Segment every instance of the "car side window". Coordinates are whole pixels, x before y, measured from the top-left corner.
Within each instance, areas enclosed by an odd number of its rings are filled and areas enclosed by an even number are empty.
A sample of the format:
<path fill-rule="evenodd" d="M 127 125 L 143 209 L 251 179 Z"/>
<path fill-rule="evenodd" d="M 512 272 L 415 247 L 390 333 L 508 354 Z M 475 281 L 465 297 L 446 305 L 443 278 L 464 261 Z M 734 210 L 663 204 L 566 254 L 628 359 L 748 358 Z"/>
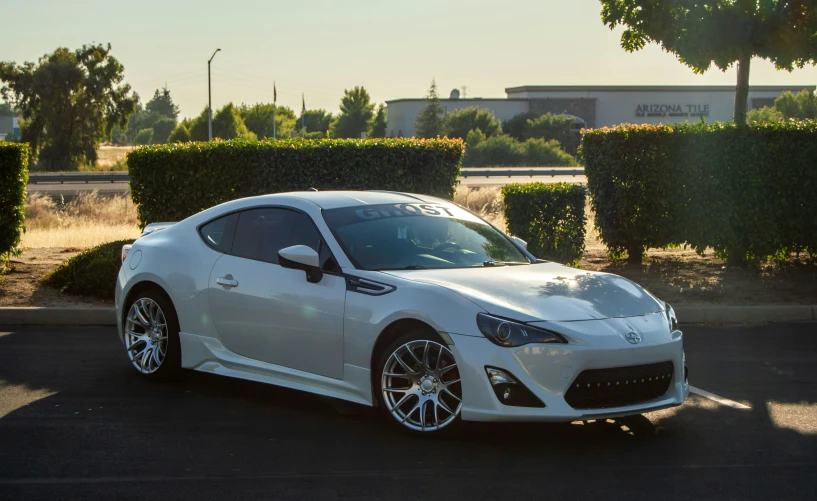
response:
<path fill-rule="evenodd" d="M 231 253 L 239 257 L 278 264 L 278 250 L 295 245 L 306 245 L 318 252 L 320 248 L 321 238 L 312 221 L 307 215 L 291 210 L 276 208 L 261 208 L 248 210 L 241 212 L 236 228 L 235 237 Z"/>
<path fill-rule="evenodd" d="M 239 218 L 238 213 L 233 213 L 214 220 L 200 227 L 199 232 L 201 237 L 208 246 L 220 252 L 228 253 L 231 249 L 235 232 L 236 224 Z"/>

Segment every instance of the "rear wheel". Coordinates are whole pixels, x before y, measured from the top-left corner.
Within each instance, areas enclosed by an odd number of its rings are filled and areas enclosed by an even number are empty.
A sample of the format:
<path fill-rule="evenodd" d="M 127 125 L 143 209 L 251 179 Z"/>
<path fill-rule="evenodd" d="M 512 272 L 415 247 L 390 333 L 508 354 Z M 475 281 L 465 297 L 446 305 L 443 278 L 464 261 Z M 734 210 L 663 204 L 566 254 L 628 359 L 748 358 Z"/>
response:
<path fill-rule="evenodd" d="M 452 352 L 435 337 L 424 332 L 412 332 L 401 336 L 385 350 L 381 357 L 378 367 L 379 380 L 376 388 L 381 407 L 391 420 L 407 431 L 422 433 L 435 433 L 444 429 L 449 430 L 457 424 L 462 406 L 462 388 L 457 364 Z"/>
<path fill-rule="evenodd" d="M 165 294 L 157 289 L 149 289 L 132 300 L 125 318 L 125 328 L 124 337 L 126 352 L 132 366 L 141 374 L 150 379 L 161 380 L 168 379 L 178 374 L 181 368 L 181 351 L 179 337 L 179 326 L 175 311 L 170 301 Z"/>

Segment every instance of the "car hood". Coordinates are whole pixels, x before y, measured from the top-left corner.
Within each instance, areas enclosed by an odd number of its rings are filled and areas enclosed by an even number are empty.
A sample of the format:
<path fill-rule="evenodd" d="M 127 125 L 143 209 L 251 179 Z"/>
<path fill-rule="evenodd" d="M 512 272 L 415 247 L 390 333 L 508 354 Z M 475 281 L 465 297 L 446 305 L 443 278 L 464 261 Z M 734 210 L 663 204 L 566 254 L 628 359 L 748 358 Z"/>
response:
<path fill-rule="evenodd" d="M 463 295 L 490 313 L 527 322 L 542 320 L 555 321 L 575 321 L 640 316 L 665 310 L 664 304 L 634 282 L 616 275 L 581 270 L 550 262 L 528 265 L 457 269 L 389 271 L 385 273 L 411 281 L 438 285 Z"/>

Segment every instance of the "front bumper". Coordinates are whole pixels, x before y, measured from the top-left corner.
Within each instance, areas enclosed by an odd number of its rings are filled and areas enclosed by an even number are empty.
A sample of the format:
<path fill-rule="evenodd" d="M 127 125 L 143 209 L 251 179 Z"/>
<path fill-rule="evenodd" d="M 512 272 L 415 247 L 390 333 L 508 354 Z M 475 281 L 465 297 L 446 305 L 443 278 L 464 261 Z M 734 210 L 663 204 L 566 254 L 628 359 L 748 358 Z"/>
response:
<path fill-rule="evenodd" d="M 463 390 L 462 419 L 470 421 L 571 421 L 626 416 L 681 405 L 688 395 L 689 387 L 685 375 L 682 333 L 678 331 L 670 333 L 664 314 L 653 314 L 639 317 L 572 322 L 546 323 L 536 324 L 563 334 L 568 340 L 568 344 L 531 344 L 514 348 L 506 348 L 495 345 L 483 336 L 451 334 L 454 344 L 451 348 L 458 362 Z M 656 398 L 626 406 L 582 409 L 573 408 L 565 401 L 565 394 L 582 371 L 652 364 L 661 362 L 673 362 L 673 375 L 666 392 Z M 544 403 L 545 407 L 516 407 L 503 404 L 498 399 L 485 372 L 487 366 L 507 371 Z M 631 345 L 622 335 L 632 331 L 639 333 L 643 340 L 639 345 Z"/>

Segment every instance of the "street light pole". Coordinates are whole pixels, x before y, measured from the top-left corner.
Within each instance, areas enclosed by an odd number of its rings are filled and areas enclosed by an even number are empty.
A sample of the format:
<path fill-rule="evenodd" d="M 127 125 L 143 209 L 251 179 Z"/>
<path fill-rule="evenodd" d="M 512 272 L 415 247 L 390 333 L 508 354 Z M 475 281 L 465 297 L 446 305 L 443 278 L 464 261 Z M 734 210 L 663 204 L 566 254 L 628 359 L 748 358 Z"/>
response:
<path fill-rule="evenodd" d="M 221 51 L 221 48 L 216 49 L 216 50 L 208 61 L 208 140 L 212 140 L 212 110 L 211 87 L 211 80 L 210 71 L 211 63 L 217 52 Z"/>

